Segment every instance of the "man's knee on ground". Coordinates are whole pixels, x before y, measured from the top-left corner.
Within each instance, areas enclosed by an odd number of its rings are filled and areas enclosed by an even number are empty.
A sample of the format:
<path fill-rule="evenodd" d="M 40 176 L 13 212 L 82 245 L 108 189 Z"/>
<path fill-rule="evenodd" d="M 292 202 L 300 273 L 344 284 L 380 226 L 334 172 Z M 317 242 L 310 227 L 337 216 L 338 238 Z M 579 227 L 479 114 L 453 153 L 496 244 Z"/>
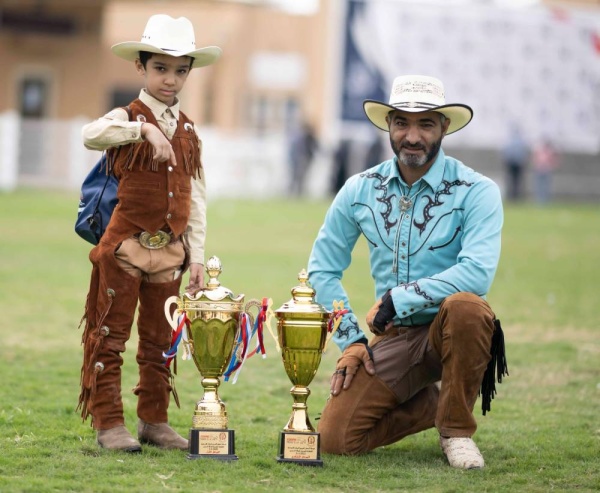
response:
<path fill-rule="evenodd" d="M 321 446 L 321 452 L 339 455 L 357 455 L 368 452 L 367 443 L 367 433 L 359 434 L 354 432 L 350 434 L 347 429 L 335 425 L 340 421 L 335 419 L 327 419 L 322 417 L 319 423 L 318 430 L 320 434 Z"/>

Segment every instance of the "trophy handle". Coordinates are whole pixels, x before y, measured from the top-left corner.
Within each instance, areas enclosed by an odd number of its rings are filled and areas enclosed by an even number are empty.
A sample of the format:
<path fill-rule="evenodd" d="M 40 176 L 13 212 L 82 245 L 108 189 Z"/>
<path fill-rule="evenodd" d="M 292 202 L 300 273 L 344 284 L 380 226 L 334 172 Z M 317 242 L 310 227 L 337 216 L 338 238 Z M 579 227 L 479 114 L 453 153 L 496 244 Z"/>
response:
<path fill-rule="evenodd" d="M 170 296 L 165 302 L 164 308 L 165 316 L 169 324 L 175 332 L 178 328 L 177 317 L 177 309 L 171 314 L 171 306 L 179 301 L 179 298 L 176 296 Z"/>
<path fill-rule="evenodd" d="M 272 330 L 271 320 L 275 318 L 272 308 L 272 298 L 263 298 L 261 302 L 255 299 L 249 301 L 244 308 L 244 310 L 250 318 L 253 327 L 255 318 L 248 312 L 249 308 L 256 307 L 257 311 L 256 318 L 261 317 L 260 323 L 262 328 L 266 327 L 274 340 L 276 345 L 277 352 L 281 351 L 278 339 Z M 259 342 L 262 346 L 262 331 L 256 336 L 261 338 Z M 262 357 L 265 357 L 264 352 Z"/>
<path fill-rule="evenodd" d="M 249 301 L 248 301 L 244 307 L 244 311 L 248 316 L 249 317 L 251 326 L 254 326 L 254 323 L 256 318 L 260 314 L 261 310 L 261 304 L 258 300 L 254 299 L 253 299 Z M 256 317 L 252 315 L 249 310 L 254 307 L 257 308 L 257 312 Z"/>
<path fill-rule="evenodd" d="M 247 302 L 244 307 L 244 312 L 249 319 L 250 327 L 252 328 L 248 338 L 248 345 L 245 359 L 251 357 L 262 349 L 263 358 L 265 357 L 264 346 L 262 339 L 262 327 L 258 326 L 262 324 L 255 323 L 256 320 L 258 323 L 262 310 L 262 306 L 261 302 L 255 299 L 252 299 Z M 257 344 L 255 349 L 251 351 L 250 348 L 250 341 L 255 334 L 257 339 Z M 252 315 L 249 310 L 254 307 L 257 310 L 256 315 Z"/>

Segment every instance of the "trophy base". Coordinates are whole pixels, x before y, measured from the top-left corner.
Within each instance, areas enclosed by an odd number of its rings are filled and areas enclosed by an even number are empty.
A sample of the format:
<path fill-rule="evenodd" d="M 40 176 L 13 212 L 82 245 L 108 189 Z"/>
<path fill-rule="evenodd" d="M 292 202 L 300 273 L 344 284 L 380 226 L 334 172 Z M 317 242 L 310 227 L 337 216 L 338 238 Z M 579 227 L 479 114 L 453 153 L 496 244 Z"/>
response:
<path fill-rule="evenodd" d="M 300 432 L 291 432 L 281 431 L 279 439 L 279 453 L 276 461 L 283 463 L 293 463 L 306 466 L 323 467 L 323 462 L 320 456 L 320 436 L 318 432 L 312 432 L 308 433 Z"/>
<path fill-rule="evenodd" d="M 189 436 L 189 450 L 188 459 L 211 459 L 227 461 L 234 461 L 239 459 L 235 453 L 235 434 L 234 430 L 226 429 L 219 430 L 211 429 L 199 429 L 191 428 Z"/>

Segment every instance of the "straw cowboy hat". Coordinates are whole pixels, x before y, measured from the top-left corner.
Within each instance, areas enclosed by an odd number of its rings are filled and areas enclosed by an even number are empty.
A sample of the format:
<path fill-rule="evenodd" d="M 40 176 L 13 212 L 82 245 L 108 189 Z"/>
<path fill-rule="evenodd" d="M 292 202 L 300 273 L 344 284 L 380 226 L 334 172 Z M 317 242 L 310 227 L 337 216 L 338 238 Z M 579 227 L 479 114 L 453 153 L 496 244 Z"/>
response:
<path fill-rule="evenodd" d="M 129 61 L 135 61 L 139 56 L 139 51 L 168 55 L 177 57 L 186 56 L 194 58 L 191 68 L 197 68 L 212 64 L 221 56 L 222 50 L 216 46 L 210 46 L 196 49 L 194 31 L 191 21 L 184 17 L 175 18 L 162 14 L 151 16 L 147 23 L 140 42 L 129 41 L 113 45 L 111 49 L 116 55 Z"/>
<path fill-rule="evenodd" d="M 388 131 L 389 129 L 386 121 L 386 117 L 390 111 L 399 110 L 414 113 L 430 111 L 435 111 L 444 115 L 451 121 L 446 134 L 450 134 L 463 128 L 470 122 L 473 116 L 473 111 L 469 106 L 461 104 L 445 104 L 444 88 L 442 82 L 434 77 L 414 75 L 395 77 L 390 95 L 389 104 L 372 100 L 364 100 L 363 107 L 368 118 L 374 125 L 383 130 Z"/>

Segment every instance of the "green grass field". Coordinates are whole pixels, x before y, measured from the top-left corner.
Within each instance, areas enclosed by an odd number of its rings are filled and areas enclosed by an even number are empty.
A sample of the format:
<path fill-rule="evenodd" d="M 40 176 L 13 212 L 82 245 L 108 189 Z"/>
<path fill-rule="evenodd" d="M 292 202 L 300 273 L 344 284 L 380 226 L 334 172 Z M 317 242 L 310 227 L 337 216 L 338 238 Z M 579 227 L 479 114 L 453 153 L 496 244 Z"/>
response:
<path fill-rule="evenodd" d="M 78 201 L 75 194 L 26 190 L 0 195 L 0 313 L 2 317 L 0 348 L 0 492 L 151 492 L 160 491 L 199 492 L 367 492 L 388 491 L 433 492 L 600 491 L 600 330 L 599 325 L 600 232 L 599 209 L 597 205 L 507 206 L 501 266 L 488 299 L 504 326 L 510 375 L 499 387 L 490 413 L 483 417 L 477 402 L 479 429 L 475 438 L 487 461 L 484 471 L 451 470 L 440 451 L 434 429 L 357 458 L 324 455 L 323 469 L 276 463 L 278 434 L 291 414 L 290 384 L 272 339 L 267 338 L 267 359 L 253 358 L 247 362 L 237 384 L 223 383 L 220 391 L 236 434 L 237 463 L 186 459 L 186 453 L 144 447 L 143 454 L 133 456 L 97 449 L 94 431 L 76 414 L 81 356 L 79 321 L 83 312 L 90 269 L 87 245 L 71 231 Z M 223 263 L 222 284 L 250 298 L 272 297 L 275 309 L 288 300 L 300 269 L 306 266 L 310 249 L 327 207 L 327 201 L 280 201 L 211 201 L 206 255 L 218 255 Z M 179 361 L 177 385 L 182 407 L 171 406 L 170 422 L 181 434 L 187 434 L 196 401 L 201 397 L 200 375 L 191 361 Z M 362 319 L 373 302 L 373 288 L 368 269 L 366 246 L 361 243 L 344 281 L 356 311 Z M 314 424 L 328 394 L 328 379 L 340 351 L 331 346 L 311 386 L 309 412 Z M 137 380 L 134 337 L 125 356 L 123 383 L 127 425 L 133 431 L 137 421 L 132 388 Z"/>

